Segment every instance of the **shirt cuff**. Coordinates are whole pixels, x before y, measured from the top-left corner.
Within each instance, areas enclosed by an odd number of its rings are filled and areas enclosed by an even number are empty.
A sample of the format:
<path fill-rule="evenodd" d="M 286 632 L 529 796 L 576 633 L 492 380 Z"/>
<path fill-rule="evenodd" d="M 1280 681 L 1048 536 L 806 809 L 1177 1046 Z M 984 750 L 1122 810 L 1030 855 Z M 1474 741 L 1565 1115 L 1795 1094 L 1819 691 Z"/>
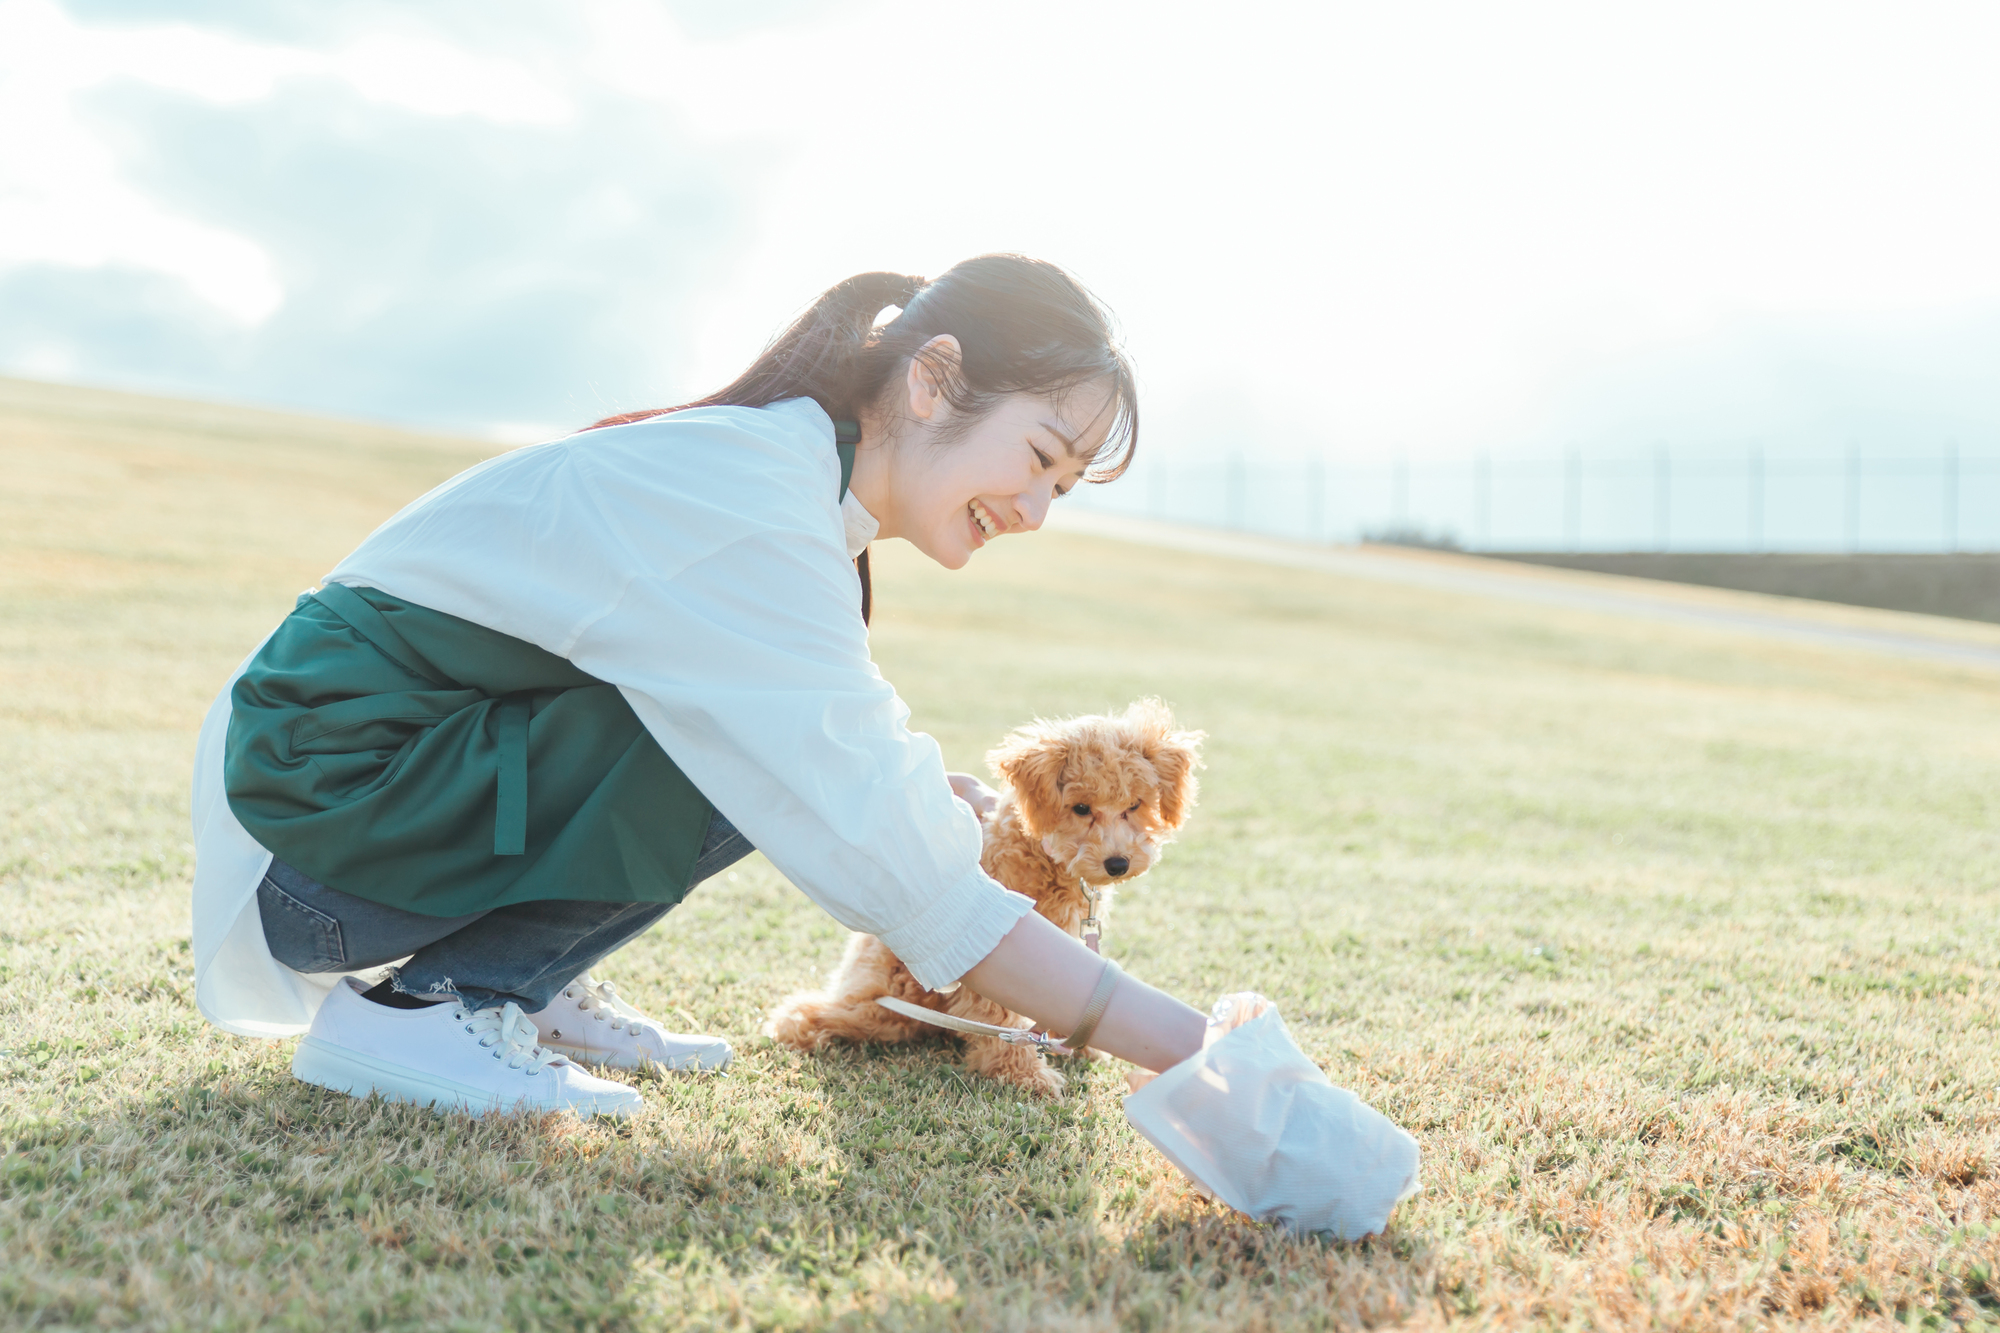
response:
<path fill-rule="evenodd" d="M 1033 900 L 1006 889 L 976 867 L 967 876 L 938 897 L 920 915 L 878 936 L 921 984 L 932 991 L 949 987 L 989 954 L 1022 916 L 1033 910 Z"/>

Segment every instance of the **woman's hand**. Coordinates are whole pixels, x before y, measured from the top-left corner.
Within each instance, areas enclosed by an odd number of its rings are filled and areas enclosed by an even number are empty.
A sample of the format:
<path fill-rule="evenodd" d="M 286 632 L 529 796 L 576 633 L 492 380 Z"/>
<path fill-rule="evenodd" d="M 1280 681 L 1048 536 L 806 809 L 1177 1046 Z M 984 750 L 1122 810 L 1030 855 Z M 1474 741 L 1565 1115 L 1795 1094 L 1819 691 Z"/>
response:
<path fill-rule="evenodd" d="M 973 774 L 948 773 L 947 778 L 955 795 L 971 807 L 983 824 L 997 806 L 999 795 Z"/>

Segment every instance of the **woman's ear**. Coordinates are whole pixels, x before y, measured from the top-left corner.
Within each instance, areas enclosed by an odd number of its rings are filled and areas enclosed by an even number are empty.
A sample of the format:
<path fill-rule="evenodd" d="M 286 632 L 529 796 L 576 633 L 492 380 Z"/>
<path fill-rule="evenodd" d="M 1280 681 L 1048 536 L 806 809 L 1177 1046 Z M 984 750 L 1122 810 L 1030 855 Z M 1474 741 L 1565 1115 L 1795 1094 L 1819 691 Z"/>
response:
<path fill-rule="evenodd" d="M 954 335 L 942 334 L 929 340 L 911 357 L 906 370 L 907 407 L 911 416 L 919 420 L 931 420 L 946 404 L 945 388 L 947 379 L 956 375 L 962 355 L 961 346 Z"/>
<path fill-rule="evenodd" d="M 1014 791 L 1029 832 L 1037 837 L 1054 828 L 1061 816 L 1063 771 L 1068 757 L 1068 745 L 1059 735 L 1033 727 L 1024 727 L 1008 735 L 986 758 L 994 773 Z"/>

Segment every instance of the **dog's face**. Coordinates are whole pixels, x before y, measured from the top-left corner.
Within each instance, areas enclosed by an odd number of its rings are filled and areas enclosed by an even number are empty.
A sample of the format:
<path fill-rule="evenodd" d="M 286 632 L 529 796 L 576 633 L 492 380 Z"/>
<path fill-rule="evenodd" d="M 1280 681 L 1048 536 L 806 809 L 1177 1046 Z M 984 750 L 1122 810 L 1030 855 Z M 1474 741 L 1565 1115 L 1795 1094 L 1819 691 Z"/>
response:
<path fill-rule="evenodd" d="M 1176 730 L 1171 713 L 1157 699 L 1136 701 L 1122 715 L 1082 717 L 1055 722 L 1038 722 L 1014 731 L 987 757 L 996 774 L 1012 788 L 1026 828 L 1061 869 L 1087 884 L 1102 885 L 1132 880 L 1150 869 L 1195 804 L 1201 733 Z"/>

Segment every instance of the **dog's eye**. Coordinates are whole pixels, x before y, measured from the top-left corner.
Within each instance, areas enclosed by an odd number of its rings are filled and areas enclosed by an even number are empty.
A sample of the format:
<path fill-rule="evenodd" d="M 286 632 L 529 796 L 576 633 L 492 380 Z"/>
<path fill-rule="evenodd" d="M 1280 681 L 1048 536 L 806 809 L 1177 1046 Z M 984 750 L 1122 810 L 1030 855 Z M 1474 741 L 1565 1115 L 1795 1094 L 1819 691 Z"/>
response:
<path fill-rule="evenodd" d="M 1072 812 L 1077 815 L 1083 817 L 1088 817 L 1091 813 L 1091 807 L 1087 804 L 1077 804 L 1072 807 Z"/>
<path fill-rule="evenodd" d="M 1125 816 L 1129 816 L 1131 814 L 1139 811 L 1144 802 L 1136 802 L 1124 812 Z"/>

